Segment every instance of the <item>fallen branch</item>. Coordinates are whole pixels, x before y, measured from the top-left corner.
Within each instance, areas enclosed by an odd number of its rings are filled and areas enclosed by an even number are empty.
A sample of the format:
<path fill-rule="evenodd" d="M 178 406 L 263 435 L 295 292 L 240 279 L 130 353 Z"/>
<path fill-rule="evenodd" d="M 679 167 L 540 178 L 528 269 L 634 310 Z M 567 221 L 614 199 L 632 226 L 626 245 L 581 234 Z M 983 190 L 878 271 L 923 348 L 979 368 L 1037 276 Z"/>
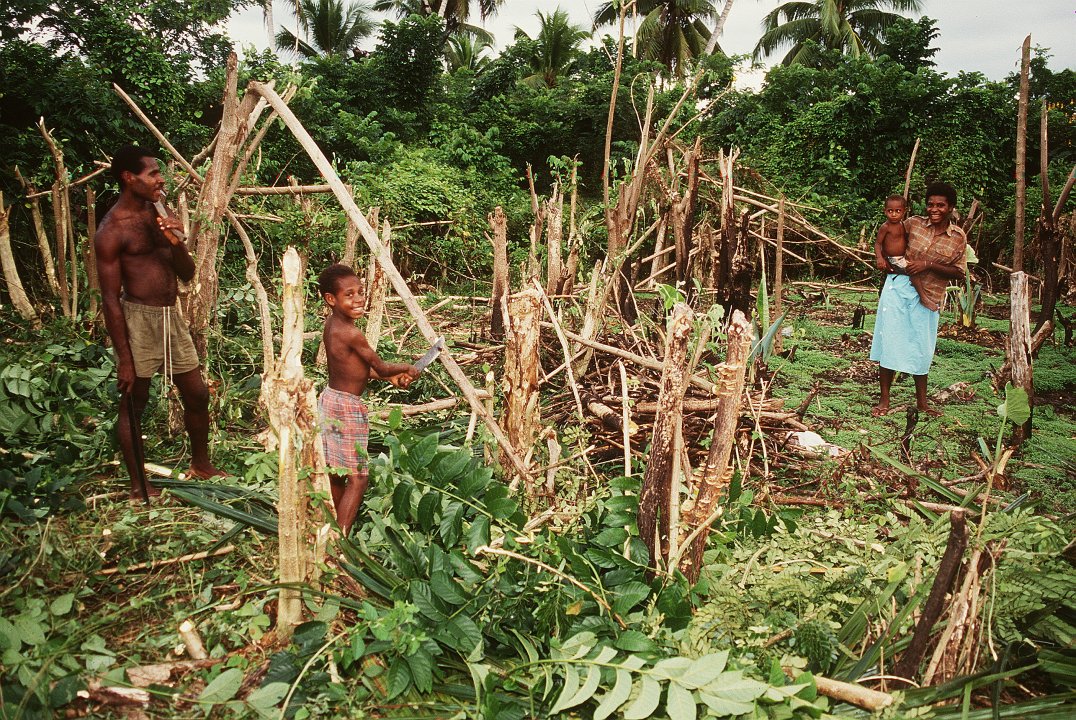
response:
<path fill-rule="evenodd" d="M 115 567 L 102 569 L 99 574 L 106 575 L 112 575 L 123 572 L 130 572 L 144 570 L 153 570 L 168 566 L 225 555 L 235 551 L 235 546 L 230 544 L 213 551 L 203 551 L 189 554 L 174 558 L 138 563 L 124 567 Z"/>

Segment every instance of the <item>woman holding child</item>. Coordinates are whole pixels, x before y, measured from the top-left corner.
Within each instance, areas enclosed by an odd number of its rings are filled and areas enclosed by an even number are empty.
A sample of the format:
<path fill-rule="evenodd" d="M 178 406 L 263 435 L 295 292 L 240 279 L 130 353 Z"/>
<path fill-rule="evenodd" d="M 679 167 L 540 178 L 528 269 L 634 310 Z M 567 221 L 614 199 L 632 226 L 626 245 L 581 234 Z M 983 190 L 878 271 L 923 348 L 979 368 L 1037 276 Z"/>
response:
<path fill-rule="evenodd" d="M 962 278 L 966 271 L 966 239 L 963 231 L 949 220 L 957 199 L 955 188 L 945 183 L 931 183 L 926 190 L 926 217 L 914 216 L 904 221 L 907 237 L 905 275 L 894 272 L 883 255 L 878 256 L 879 267 L 889 270 L 879 301 L 870 359 L 879 362 L 880 402 L 871 410 L 874 416 L 889 413 L 891 384 L 897 371 L 914 376 L 918 410 L 937 417 L 941 413 L 929 406 L 927 398 L 927 377 L 935 350 L 941 303 L 950 280 Z"/>

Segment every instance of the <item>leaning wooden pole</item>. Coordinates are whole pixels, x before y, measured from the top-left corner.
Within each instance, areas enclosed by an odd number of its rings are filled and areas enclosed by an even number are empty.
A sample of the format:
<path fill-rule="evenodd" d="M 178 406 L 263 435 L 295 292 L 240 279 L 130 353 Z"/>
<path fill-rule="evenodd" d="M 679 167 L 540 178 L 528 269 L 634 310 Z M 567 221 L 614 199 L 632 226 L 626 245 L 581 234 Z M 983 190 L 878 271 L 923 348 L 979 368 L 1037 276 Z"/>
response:
<path fill-rule="evenodd" d="M 1009 350 L 1012 367 L 1012 384 L 1025 390 L 1030 406 L 1034 409 L 1034 391 L 1032 369 L 1030 320 L 1030 293 L 1028 275 L 1023 272 L 1013 272 L 1010 277 L 1011 323 L 1009 342 Z M 1028 420 L 1014 431 L 1014 444 L 1018 445 L 1030 437 L 1032 419 L 1029 415 Z"/>
<path fill-rule="evenodd" d="M 317 541 L 322 534 L 313 503 L 314 492 L 329 497 L 329 488 L 317 422 L 316 398 L 312 381 L 305 378 L 301 359 L 304 309 L 301 262 L 295 248 L 289 247 L 282 260 L 283 285 L 282 296 L 283 321 L 280 357 L 264 372 L 261 399 L 267 410 L 271 427 L 278 440 L 279 467 L 278 514 L 279 575 L 281 586 L 277 615 L 277 635 L 285 642 L 302 619 L 303 610 L 302 595 L 298 587 L 315 581 L 323 544 Z M 311 472 L 308 477 L 301 470 Z"/>
<path fill-rule="evenodd" d="M 914 144 L 906 171 L 903 195 L 907 206 L 910 196 L 910 190 L 913 171 L 918 150 L 920 146 L 920 138 L 917 137 Z"/>
<path fill-rule="evenodd" d="M 267 100 L 309 156 L 323 177 L 327 181 L 350 220 L 357 225 L 372 254 L 378 259 L 394 289 L 412 316 L 424 337 L 431 343 L 437 338 L 437 334 L 374 230 L 367 221 L 328 160 L 298 119 L 278 94 L 270 87 L 262 83 L 252 82 L 250 86 Z M 467 399 L 472 409 L 485 423 L 516 471 L 524 478 L 529 477 L 530 473 L 502 430 L 477 396 L 473 385 L 448 351 L 443 351 L 439 356 L 440 361 Z"/>
<path fill-rule="evenodd" d="M 774 268 L 773 301 L 773 317 L 779 317 L 783 311 L 783 293 L 784 273 L 783 269 L 785 225 L 786 215 L 786 201 L 782 194 L 778 204 L 778 218 L 776 236 L 776 248 Z M 779 332 L 775 337 L 773 347 L 775 353 L 780 352 L 782 348 L 782 337 Z"/>
<path fill-rule="evenodd" d="M 1023 42 L 1019 91 L 1016 139 L 1016 165 L 1015 169 L 1016 189 L 1015 226 L 1013 260 L 1013 271 L 1023 271 L 1024 234 L 1026 197 L 1026 146 L 1031 35 L 1028 35 Z"/>

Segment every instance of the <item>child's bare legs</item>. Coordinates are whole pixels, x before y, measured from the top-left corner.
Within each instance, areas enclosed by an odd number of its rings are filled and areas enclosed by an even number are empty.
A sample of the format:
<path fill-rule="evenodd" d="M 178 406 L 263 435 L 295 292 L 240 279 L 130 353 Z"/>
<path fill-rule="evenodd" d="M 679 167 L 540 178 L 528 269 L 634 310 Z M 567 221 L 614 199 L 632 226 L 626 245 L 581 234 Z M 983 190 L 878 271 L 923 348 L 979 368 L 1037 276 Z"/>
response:
<path fill-rule="evenodd" d="M 918 410 L 932 417 L 938 417 L 943 414 L 929 405 L 927 395 L 927 375 L 916 375 L 914 378 L 916 393 L 917 406 Z"/>
<path fill-rule="evenodd" d="M 872 408 L 871 414 L 876 417 L 884 415 L 889 412 L 890 398 L 890 391 L 893 380 L 895 376 L 895 371 L 884 367 L 879 366 L 880 396 L 880 402 Z"/>
<path fill-rule="evenodd" d="M 334 502 L 337 512 L 337 521 L 343 535 L 347 536 L 361 505 L 368 483 L 368 472 L 364 469 L 348 474 L 346 485 L 338 475 L 331 478 L 331 484 Z"/>

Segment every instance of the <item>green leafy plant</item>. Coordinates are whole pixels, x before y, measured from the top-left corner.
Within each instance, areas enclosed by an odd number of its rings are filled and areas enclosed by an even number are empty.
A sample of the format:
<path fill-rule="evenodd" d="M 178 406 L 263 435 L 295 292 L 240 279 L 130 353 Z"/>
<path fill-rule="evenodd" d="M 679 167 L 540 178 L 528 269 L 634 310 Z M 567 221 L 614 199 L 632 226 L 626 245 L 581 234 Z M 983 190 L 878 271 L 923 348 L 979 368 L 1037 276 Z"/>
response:
<path fill-rule="evenodd" d="M 961 326 L 969 328 L 975 327 L 977 308 L 981 299 L 982 285 L 975 280 L 970 270 L 964 273 L 964 286 L 954 285 L 948 286 L 947 290 L 952 293 L 954 300 L 954 310 Z M 969 266 L 978 262 L 978 258 L 969 244 L 966 248 L 966 261 Z"/>

